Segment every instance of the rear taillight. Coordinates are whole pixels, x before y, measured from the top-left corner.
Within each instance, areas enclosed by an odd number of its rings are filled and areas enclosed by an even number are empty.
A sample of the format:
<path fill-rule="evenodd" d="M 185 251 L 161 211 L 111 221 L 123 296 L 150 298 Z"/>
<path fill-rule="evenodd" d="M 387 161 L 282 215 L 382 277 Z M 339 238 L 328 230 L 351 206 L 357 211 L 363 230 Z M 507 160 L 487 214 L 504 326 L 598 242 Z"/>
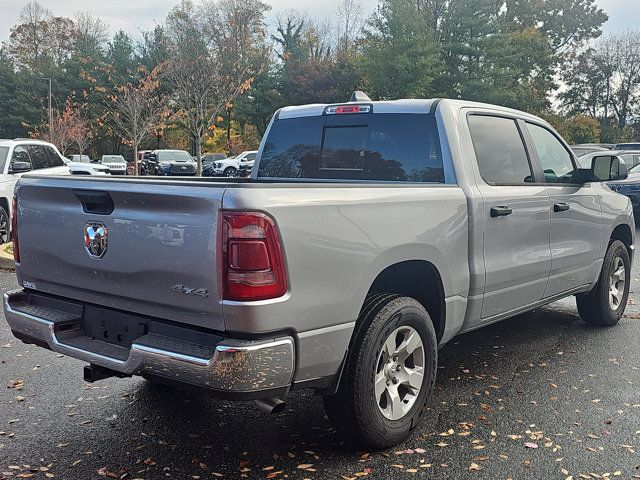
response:
<path fill-rule="evenodd" d="M 223 295 L 225 300 L 248 301 L 261 300 L 280 297 L 287 292 L 287 284 L 282 250 L 277 230 L 274 221 L 267 215 L 257 212 L 221 211 L 222 229 L 221 235 Z"/>
<path fill-rule="evenodd" d="M 18 237 L 18 227 L 17 220 L 18 210 L 17 208 L 18 204 L 17 200 L 17 196 L 14 195 L 12 203 L 11 229 L 13 237 L 13 253 L 15 262 L 18 263 L 20 262 L 20 255 Z"/>

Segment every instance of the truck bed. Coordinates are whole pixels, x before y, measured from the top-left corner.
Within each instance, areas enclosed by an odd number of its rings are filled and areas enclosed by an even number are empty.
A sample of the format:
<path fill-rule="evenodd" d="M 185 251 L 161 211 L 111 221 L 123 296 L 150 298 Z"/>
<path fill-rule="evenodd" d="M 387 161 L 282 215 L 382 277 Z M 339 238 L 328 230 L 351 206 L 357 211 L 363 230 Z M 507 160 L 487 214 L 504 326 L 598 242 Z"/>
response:
<path fill-rule="evenodd" d="M 469 284 L 467 204 L 463 191 L 455 185 L 293 180 L 285 181 L 236 179 L 56 178 L 33 176 L 21 180 L 18 186 L 19 241 L 23 254 L 17 270 L 24 288 L 106 307 L 232 335 L 266 338 L 287 331 L 296 337 L 305 356 L 297 360 L 296 377 L 307 378 L 333 369 L 339 364 L 358 313 L 372 282 L 386 266 L 409 259 L 427 259 L 442 273 L 444 292 L 457 320 L 450 327 L 458 329 Z M 266 212 L 276 223 L 284 252 L 288 289 L 284 297 L 264 301 L 240 302 L 222 299 L 217 251 L 219 209 Z M 88 257 L 83 241 L 83 229 L 87 222 L 102 222 L 109 230 L 108 250 L 100 260 Z M 113 211 L 108 214 L 86 213 L 78 196 L 85 192 L 102 192 L 113 200 Z M 206 297 L 187 293 L 191 289 L 206 290 Z M 306 365 L 315 365 L 314 371 L 305 371 Z"/>

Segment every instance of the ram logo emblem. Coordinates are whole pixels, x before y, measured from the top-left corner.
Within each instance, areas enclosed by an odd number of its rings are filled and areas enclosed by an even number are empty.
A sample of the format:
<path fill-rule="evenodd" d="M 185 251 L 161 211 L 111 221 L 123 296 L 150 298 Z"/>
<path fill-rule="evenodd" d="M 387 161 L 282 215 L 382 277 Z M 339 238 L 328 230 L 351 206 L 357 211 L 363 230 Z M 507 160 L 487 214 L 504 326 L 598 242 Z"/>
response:
<path fill-rule="evenodd" d="M 97 222 L 88 222 L 84 227 L 84 243 L 85 249 L 89 257 L 96 259 L 102 258 L 106 252 L 108 245 L 108 229 L 104 224 Z"/>

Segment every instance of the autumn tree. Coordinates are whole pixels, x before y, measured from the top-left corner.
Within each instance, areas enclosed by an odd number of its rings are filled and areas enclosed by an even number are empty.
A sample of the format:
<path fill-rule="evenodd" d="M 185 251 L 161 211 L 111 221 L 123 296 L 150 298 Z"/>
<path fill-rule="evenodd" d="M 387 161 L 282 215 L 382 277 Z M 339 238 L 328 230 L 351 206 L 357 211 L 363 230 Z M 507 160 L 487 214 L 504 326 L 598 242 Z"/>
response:
<path fill-rule="evenodd" d="M 48 21 L 52 16 L 51 12 L 36 1 L 26 4 L 20 12 L 18 25 L 11 28 L 9 40 L 6 45 L 6 51 L 13 58 L 17 68 L 34 71 L 41 67 L 47 60 L 48 26 Z"/>
<path fill-rule="evenodd" d="M 170 12 L 167 23 L 170 34 L 169 58 L 165 75 L 171 86 L 176 109 L 175 117 L 193 138 L 198 166 L 198 174 L 202 174 L 202 143 L 205 135 L 217 116 L 225 112 L 231 102 L 248 89 L 255 73 L 247 51 L 239 52 L 250 45 L 267 7 L 257 0 L 246 2 L 238 0 L 222 0 L 197 7 L 188 0 L 184 0 Z M 220 28 L 210 28 L 213 23 Z M 217 34 L 209 34 L 210 29 Z"/>
<path fill-rule="evenodd" d="M 599 122 L 595 118 L 585 115 L 578 115 L 571 117 L 567 123 L 572 143 L 580 144 L 585 143 L 598 143 L 600 139 L 601 130 Z"/>
<path fill-rule="evenodd" d="M 101 19 L 88 12 L 77 12 L 74 17 L 74 31 L 75 39 L 74 52 L 77 58 L 89 58 L 95 61 L 101 59 L 106 47 L 109 37 L 107 24 Z"/>
<path fill-rule="evenodd" d="M 355 45 L 363 25 L 363 18 L 362 5 L 360 0 L 341 0 L 338 6 L 337 13 L 337 17 L 339 22 L 338 31 L 338 51 L 343 55 L 349 56 L 354 53 Z"/>
<path fill-rule="evenodd" d="M 71 132 L 71 138 L 78 151 L 78 154 L 82 155 L 86 152 L 93 141 L 94 134 L 91 120 L 85 116 L 78 112 L 72 125 Z"/>
<path fill-rule="evenodd" d="M 565 90 L 558 95 L 565 110 L 570 113 L 583 113 L 602 120 L 606 123 L 613 118 L 620 135 L 632 118 L 639 113 L 638 102 L 640 98 L 640 32 L 630 31 L 627 32 L 607 35 L 588 49 L 572 58 L 571 68 L 566 69 L 562 77 L 567 86 Z"/>
<path fill-rule="evenodd" d="M 19 15 L 19 23 L 10 29 L 9 39 L 5 46 L 6 52 L 13 60 L 18 69 L 29 72 L 42 71 L 55 65 L 60 65 L 68 56 L 73 46 L 72 21 L 62 17 L 54 17 L 52 12 L 36 1 L 25 4 Z"/>
<path fill-rule="evenodd" d="M 140 146 L 154 131 L 160 120 L 165 108 L 165 98 L 156 94 L 160 84 L 160 70 L 162 66 L 157 67 L 150 71 L 143 67 L 139 67 L 135 72 L 127 72 L 126 76 L 118 75 L 111 66 L 103 66 L 106 76 L 112 82 L 107 85 L 101 85 L 96 77 L 89 73 L 84 73 L 95 85 L 92 92 L 93 97 L 98 99 L 105 111 L 104 119 L 123 141 L 132 148 L 136 169 L 136 176 L 139 172 L 139 166 L 138 151 Z"/>

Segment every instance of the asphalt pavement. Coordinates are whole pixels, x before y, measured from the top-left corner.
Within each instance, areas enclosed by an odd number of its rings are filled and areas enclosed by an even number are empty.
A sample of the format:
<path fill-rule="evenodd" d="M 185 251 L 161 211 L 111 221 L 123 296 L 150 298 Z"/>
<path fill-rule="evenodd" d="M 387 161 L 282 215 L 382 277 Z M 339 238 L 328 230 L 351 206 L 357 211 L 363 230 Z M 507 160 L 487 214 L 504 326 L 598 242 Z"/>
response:
<path fill-rule="evenodd" d="M 288 407 L 282 414 L 268 416 L 249 403 L 219 401 L 201 393 L 185 392 L 151 384 L 142 379 L 109 379 L 89 385 L 82 380 L 82 362 L 14 340 L 4 319 L 0 317 L 0 480 L 18 478 L 94 479 L 99 478 L 150 479 L 276 478 L 303 479 L 401 479 L 409 478 L 452 479 L 640 479 L 640 328 L 639 267 L 633 269 L 630 303 L 624 319 L 615 328 L 589 328 L 579 320 L 573 298 L 456 338 L 441 350 L 436 390 L 425 419 L 418 432 L 402 445 L 384 452 L 358 452 L 347 446 L 332 430 L 324 414 L 321 399 L 302 391 L 287 395 Z M 12 272 L 0 271 L 0 289 L 4 291 L 18 287 Z"/>

